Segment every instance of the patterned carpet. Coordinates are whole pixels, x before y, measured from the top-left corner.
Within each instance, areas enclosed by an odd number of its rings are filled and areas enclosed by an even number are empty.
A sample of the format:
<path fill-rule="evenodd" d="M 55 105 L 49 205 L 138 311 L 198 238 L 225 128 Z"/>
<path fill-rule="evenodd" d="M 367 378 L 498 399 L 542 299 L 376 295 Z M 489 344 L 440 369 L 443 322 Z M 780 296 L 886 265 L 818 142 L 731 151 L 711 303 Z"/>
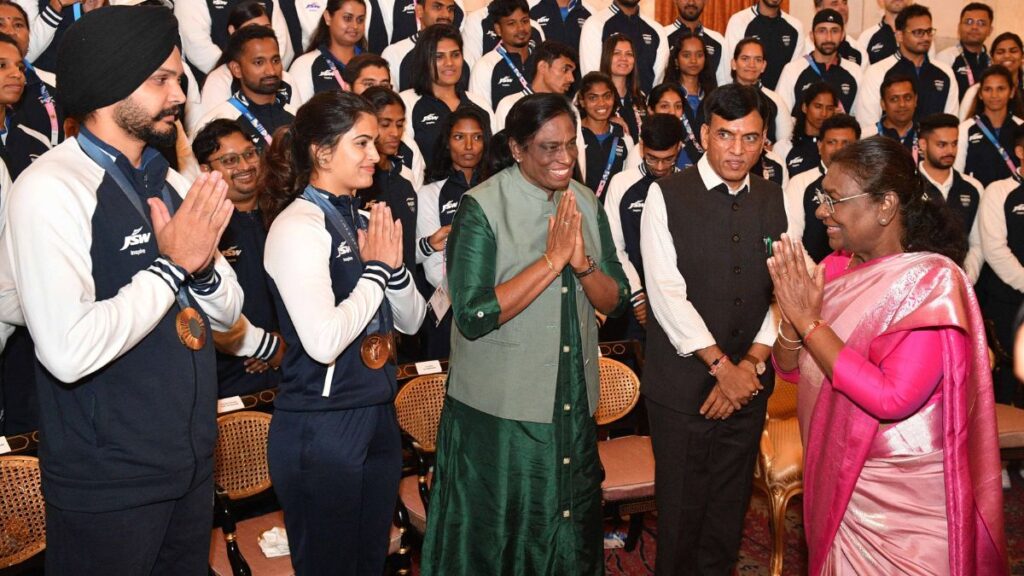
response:
<path fill-rule="evenodd" d="M 768 512 L 767 501 L 763 495 L 755 491 L 747 517 L 737 570 L 738 575 L 769 575 L 771 540 L 768 524 Z M 652 574 L 657 552 L 655 520 L 652 516 L 646 520 L 645 531 L 641 542 L 631 554 L 623 549 L 606 550 L 606 574 L 610 576 L 640 576 Z M 1012 575 L 1024 576 L 1024 479 L 1013 473 L 1013 489 L 1004 492 L 1006 529 L 1011 570 Z M 783 575 L 802 576 L 806 571 L 807 554 L 802 532 L 801 500 L 797 497 L 790 506 L 787 512 L 786 542 Z M 625 525 L 611 528 L 626 529 Z"/>
<path fill-rule="evenodd" d="M 771 540 L 768 524 L 768 508 L 766 498 L 756 490 L 747 517 L 737 570 L 738 576 L 768 576 L 770 572 Z M 633 552 L 627 552 L 623 549 L 605 550 L 606 576 L 642 576 L 653 575 L 657 552 L 655 518 L 649 514 L 645 520 L 644 535 Z M 1024 576 L 1024 480 L 1018 474 L 1012 473 L 1013 489 L 1004 492 L 1006 529 L 1011 570 L 1013 576 Z M 807 550 L 803 540 L 801 502 L 798 496 L 791 504 L 787 512 L 786 542 L 783 569 L 783 576 L 803 576 L 806 570 Z M 620 530 L 624 536 L 627 524 L 607 525 L 607 531 Z M 414 574 L 418 574 L 418 548 L 414 553 Z"/>

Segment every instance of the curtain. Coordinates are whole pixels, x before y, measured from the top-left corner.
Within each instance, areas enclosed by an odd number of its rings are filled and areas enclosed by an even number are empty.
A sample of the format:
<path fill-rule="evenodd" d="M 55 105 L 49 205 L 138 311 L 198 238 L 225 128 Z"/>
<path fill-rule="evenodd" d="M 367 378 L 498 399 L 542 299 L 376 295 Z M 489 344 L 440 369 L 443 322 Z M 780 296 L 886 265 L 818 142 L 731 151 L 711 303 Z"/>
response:
<path fill-rule="evenodd" d="M 740 10 L 754 4 L 756 0 L 708 0 L 702 18 L 704 25 L 723 34 L 730 16 Z M 677 16 L 674 0 L 656 0 L 655 14 L 658 21 L 666 25 L 674 21 Z M 783 0 L 781 8 L 785 11 L 789 10 L 790 0 Z"/>

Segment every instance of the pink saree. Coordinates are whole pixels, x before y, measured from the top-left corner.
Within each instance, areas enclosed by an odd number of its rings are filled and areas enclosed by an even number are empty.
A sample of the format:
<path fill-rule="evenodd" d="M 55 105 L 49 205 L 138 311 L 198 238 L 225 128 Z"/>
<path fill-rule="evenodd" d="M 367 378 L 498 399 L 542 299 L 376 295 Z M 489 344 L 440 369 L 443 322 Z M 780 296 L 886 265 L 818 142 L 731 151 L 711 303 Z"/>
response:
<path fill-rule="evenodd" d="M 826 262 L 827 275 L 822 316 L 851 350 L 866 358 L 886 356 L 878 347 L 894 340 L 880 337 L 910 330 L 953 328 L 938 331 L 941 350 L 933 352 L 943 368 L 935 395 L 920 410 L 900 422 L 881 422 L 835 388 L 808 354 L 801 354 L 798 414 L 805 448 L 804 491 L 804 522 L 810 556 L 809 575 L 846 573 L 947 573 L 959 576 L 1007 574 L 999 455 L 987 345 L 977 300 L 964 273 L 948 259 L 931 253 L 908 253 L 882 258 L 836 275 L 836 262 Z M 914 519 L 933 530 L 915 528 L 914 538 L 900 538 L 900 519 L 887 525 L 887 510 L 893 518 Z M 884 549 L 901 549 L 899 554 L 885 558 Z M 865 549 L 865 542 L 882 542 L 875 550 Z M 948 562 L 934 556 L 948 549 Z M 835 550 L 850 547 L 844 559 Z M 957 342 L 949 335 L 961 331 Z"/>

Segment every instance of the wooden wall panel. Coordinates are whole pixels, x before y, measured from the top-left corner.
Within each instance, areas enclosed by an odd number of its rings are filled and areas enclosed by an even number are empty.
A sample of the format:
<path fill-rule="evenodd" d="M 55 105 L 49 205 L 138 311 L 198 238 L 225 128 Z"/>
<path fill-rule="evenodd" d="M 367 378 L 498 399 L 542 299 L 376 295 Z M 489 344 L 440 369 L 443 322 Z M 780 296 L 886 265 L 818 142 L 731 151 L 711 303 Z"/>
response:
<path fill-rule="evenodd" d="M 729 17 L 736 12 L 755 3 L 755 0 L 707 0 L 703 18 L 704 24 L 708 27 L 724 34 Z M 677 17 L 674 0 L 656 0 L 655 12 L 657 20 L 663 24 L 669 24 Z M 783 0 L 782 9 L 789 11 L 789 0 Z"/>

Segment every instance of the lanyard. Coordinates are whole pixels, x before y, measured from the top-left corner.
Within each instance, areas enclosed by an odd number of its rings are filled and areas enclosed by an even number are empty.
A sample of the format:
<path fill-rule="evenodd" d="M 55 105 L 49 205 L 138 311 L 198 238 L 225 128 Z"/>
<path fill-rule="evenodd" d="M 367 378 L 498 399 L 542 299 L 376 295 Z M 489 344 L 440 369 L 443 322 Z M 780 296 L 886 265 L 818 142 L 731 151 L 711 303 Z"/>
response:
<path fill-rule="evenodd" d="M 332 56 L 328 54 L 324 48 L 321 48 L 321 53 L 336 82 L 343 91 L 345 90 L 345 86 L 339 70 L 337 66 L 334 62 Z"/>
<path fill-rule="evenodd" d="M 76 23 L 82 16 L 82 8 L 80 2 L 76 2 L 73 6 L 73 19 Z"/>
<path fill-rule="evenodd" d="M 76 139 L 82 151 L 102 168 L 114 181 L 127 199 L 142 217 L 144 222 L 152 228 L 152 224 L 143 207 L 141 199 L 122 171 L 111 157 L 105 152 L 85 133 L 79 133 Z M 162 199 L 170 215 L 174 216 L 175 209 L 168 186 L 165 181 L 161 193 Z M 179 289 L 176 295 L 176 299 L 180 309 L 184 310 L 190 307 L 186 290 Z"/>
<path fill-rule="evenodd" d="M 1005 163 L 1011 175 L 1016 181 L 1021 182 L 1021 177 L 1016 167 L 1008 153 L 998 140 L 993 133 L 983 122 L 980 116 L 976 115 L 974 118 L 976 124 L 991 144 L 995 147 Z"/>
<path fill-rule="evenodd" d="M 911 152 L 916 166 L 917 162 L 918 164 L 919 156 L 918 142 L 919 138 L 918 131 L 912 126 L 911 129 L 914 133 Z M 884 131 L 885 129 L 881 121 L 876 122 L 876 129 L 878 134 L 884 136 L 886 135 Z M 896 140 L 903 144 L 903 140 L 895 130 L 896 134 Z"/>
<path fill-rule="evenodd" d="M 825 71 L 821 70 L 817 62 L 813 58 L 812 54 L 808 54 L 804 57 L 807 61 L 809 66 L 819 77 L 822 81 L 826 81 L 824 73 L 827 71 L 827 64 Z M 841 113 L 845 113 L 844 107 L 841 101 L 837 100 L 838 107 Z"/>
<path fill-rule="evenodd" d="M 507 51 L 503 47 L 501 42 L 499 42 L 495 49 L 502 57 L 508 66 L 516 76 L 520 83 L 529 95 L 533 93 L 528 82 L 520 70 L 514 64 L 510 58 Z"/>
<path fill-rule="evenodd" d="M 300 197 L 316 205 L 324 214 L 327 221 L 343 238 L 355 255 L 361 270 L 362 263 L 355 231 L 349 225 L 342 217 L 339 211 L 311 185 L 307 185 Z M 365 332 L 367 335 L 381 331 L 382 327 L 390 325 L 390 307 L 385 296 L 373 319 L 369 323 Z M 357 217 L 357 226 L 359 221 Z"/>
<path fill-rule="evenodd" d="M 975 84 L 975 80 L 972 67 L 968 60 L 962 45 L 960 47 L 960 56 L 963 58 L 967 76 L 968 82 L 968 86 L 971 86 Z"/>
<path fill-rule="evenodd" d="M 57 117 L 54 100 L 48 91 L 44 82 L 40 78 L 40 99 L 48 115 L 50 124 L 50 147 L 52 148 L 58 144 L 59 136 L 59 130 Z M 26 59 L 24 62 L 27 70 L 35 72 L 32 66 Z M 79 6 L 79 3 L 73 6 Z"/>
<path fill-rule="evenodd" d="M 231 105 L 237 109 L 268 144 L 272 144 L 272 137 L 266 129 L 241 101 L 237 96 L 232 96 L 228 101 Z"/>
<path fill-rule="evenodd" d="M 595 192 L 597 198 L 601 198 L 609 178 L 611 170 L 616 159 L 617 153 L 617 149 L 620 139 L 617 135 L 612 140 L 611 148 L 604 171 L 598 184 L 597 190 Z"/>
<path fill-rule="evenodd" d="M 691 142 L 698 153 L 703 154 L 704 150 L 697 137 L 688 118 L 686 110 L 684 108 L 681 120 L 684 129 L 687 135 L 687 139 Z"/>

